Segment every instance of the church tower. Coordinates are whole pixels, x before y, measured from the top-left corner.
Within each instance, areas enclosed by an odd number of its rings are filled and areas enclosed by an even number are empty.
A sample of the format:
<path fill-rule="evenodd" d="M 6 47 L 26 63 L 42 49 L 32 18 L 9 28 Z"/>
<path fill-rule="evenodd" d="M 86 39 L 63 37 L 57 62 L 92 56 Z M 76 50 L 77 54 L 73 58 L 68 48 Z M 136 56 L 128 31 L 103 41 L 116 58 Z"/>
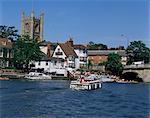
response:
<path fill-rule="evenodd" d="M 26 35 L 30 36 L 31 39 L 33 39 L 33 38 L 38 40 L 38 42 L 42 42 L 43 40 L 43 31 L 44 17 L 44 13 L 41 14 L 39 18 L 37 18 L 34 16 L 34 12 L 32 11 L 30 16 L 29 17 L 25 16 L 24 12 L 22 12 L 21 21 L 21 35 Z"/>

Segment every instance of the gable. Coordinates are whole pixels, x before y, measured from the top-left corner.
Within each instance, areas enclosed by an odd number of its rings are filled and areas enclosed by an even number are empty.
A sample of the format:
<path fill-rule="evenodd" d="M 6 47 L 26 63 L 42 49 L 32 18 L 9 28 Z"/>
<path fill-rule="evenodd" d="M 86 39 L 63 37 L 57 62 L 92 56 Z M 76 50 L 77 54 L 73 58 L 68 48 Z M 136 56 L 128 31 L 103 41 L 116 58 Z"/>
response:
<path fill-rule="evenodd" d="M 61 58 L 65 59 L 65 57 L 67 57 L 63 50 L 60 46 L 61 45 L 57 45 L 57 46 L 53 54 L 53 57 Z"/>

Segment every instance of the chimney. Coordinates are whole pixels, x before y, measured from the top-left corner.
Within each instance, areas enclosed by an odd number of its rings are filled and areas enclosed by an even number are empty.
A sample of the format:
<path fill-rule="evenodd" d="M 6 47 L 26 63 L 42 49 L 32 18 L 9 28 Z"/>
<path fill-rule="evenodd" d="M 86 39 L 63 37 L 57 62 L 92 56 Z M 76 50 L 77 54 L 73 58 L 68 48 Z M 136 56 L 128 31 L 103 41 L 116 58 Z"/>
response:
<path fill-rule="evenodd" d="M 73 46 L 73 39 L 71 37 L 66 43 L 70 45 L 72 48 Z"/>
<path fill-rule="evenodd" d="M 51 57 L 51 44 L 49 42 L 47 45 L 47 56 L 50 57 Z"/>

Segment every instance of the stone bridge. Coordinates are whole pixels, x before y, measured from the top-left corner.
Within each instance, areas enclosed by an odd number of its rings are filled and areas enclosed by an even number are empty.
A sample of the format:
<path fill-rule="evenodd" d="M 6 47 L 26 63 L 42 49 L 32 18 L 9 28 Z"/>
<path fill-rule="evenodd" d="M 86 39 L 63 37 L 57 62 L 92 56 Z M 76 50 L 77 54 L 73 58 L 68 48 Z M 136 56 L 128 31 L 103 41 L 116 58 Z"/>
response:
<path fill-rule="evenodd" d="M 150 62 L 149 64 L 137 65 L 127 65 L 124 67 L 123 74 L 127 72 L 133 72 L 138 74 L 138 77 L 142 78 L 144 82 L 150 82 Z"/>

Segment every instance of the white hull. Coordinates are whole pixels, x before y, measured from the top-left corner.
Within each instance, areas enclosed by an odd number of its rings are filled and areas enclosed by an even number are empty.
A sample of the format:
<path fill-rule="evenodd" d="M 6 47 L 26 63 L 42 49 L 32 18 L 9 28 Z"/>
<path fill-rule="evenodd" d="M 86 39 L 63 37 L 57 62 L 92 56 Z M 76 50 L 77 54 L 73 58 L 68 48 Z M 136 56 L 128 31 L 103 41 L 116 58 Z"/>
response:
<path fill-rule="evenodd" d="M 94 81 L 90 81 L 81 83 L 78 81 L 71 81 L 70 87 L 71 89 L 80 90 L 92 90 L 100 88 L 102 88 L 102 85 L 99 80 L 92 80 Z"/>
<path fill-rule="evenodd" d="M 36 73 L 32 72 L 28 74 L 24 77 L 31 80 L 49 80 L 53 78 L 49 75 L 46 75 L 42 73 Z"/>
<path fill-rule="evenodd" d="M 114 79 L 109 78 L 105 77 L 101 77 L 103 78 L 100 78 L 102 82 L 114 82 Z"/>
<path fill-rule="evenodd" d="M 33 77 L 29 76 L 31 77 L 24 77 L 31 80 L 51 80 L 53 78 L 49 77 L 39 77 L 41 76 L 37 77 Z"/>

